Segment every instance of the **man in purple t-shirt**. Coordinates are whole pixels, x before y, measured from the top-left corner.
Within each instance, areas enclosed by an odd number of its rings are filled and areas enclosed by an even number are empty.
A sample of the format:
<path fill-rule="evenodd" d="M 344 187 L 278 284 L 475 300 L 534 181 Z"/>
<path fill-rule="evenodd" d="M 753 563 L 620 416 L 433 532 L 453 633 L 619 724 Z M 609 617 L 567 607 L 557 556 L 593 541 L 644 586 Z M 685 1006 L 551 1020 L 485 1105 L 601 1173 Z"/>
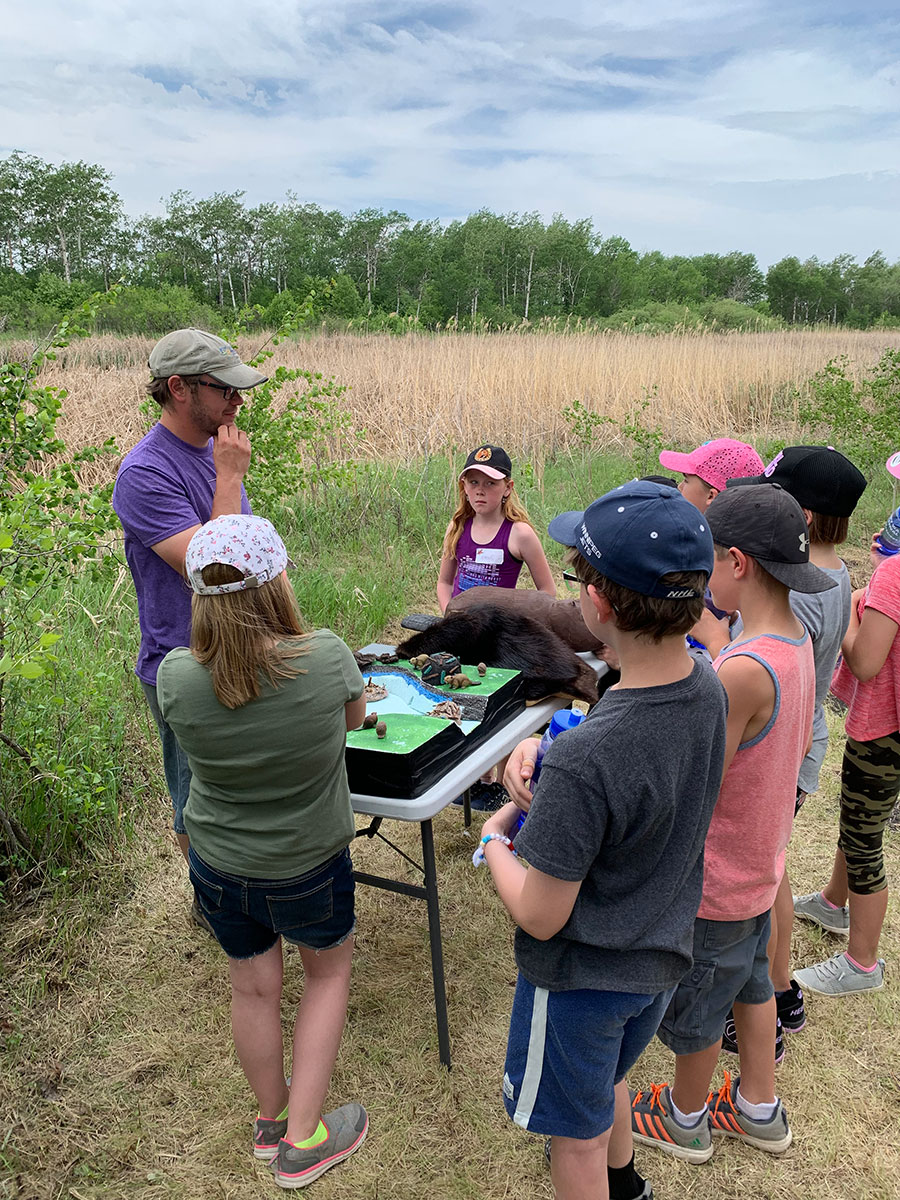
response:
<path fill-rule="evenodd" d="M 117 475 L 112 504 L 124 529 L 125 554 L 137 591 L 141 641 L 136 670 L 161 736 L 167 785 L 172 799 L 175 834 L 185 858 L 189 846 L 182 816 L 190 785 L 189 765 L 172 732 L 161 717 L 156 700 L 156 674 L 160 662 L 170 649 L 190 644 L 191 593 L 183 574 L 187 545 L 198 527 L 218 515 L 251 511 L 243 484 L 251 455 L 249 438 L 233 424 L 243 400 L 242 391 L 263 383 L 268 378 L 242 362 L 236 351 L 220 338 L 193 328 L 168 333 L 152 350 L 149 361 L 152 378 L 147 391 L 161 406 L 160 420 L 124 458 Z"/>

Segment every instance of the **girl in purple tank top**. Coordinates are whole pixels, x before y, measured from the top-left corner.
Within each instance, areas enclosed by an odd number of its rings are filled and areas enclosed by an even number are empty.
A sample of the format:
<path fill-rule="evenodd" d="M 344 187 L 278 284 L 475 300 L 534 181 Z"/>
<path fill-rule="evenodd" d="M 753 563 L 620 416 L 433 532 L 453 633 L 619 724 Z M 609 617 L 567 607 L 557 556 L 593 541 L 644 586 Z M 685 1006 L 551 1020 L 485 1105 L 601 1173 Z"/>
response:
<path fill-rule="evenodd" d="M 451 597 L 474 586 L 515 587 L 523 561 L 528 567 L 536 588 L 555 597 L 556 588 L 543 548 L 524 508 L 515 497 L 509 456 L 502 448 L 486 444 L 470 452 L 458 481 L 459 504 L 446 530 L 436 595 L 443 612 Z"/>

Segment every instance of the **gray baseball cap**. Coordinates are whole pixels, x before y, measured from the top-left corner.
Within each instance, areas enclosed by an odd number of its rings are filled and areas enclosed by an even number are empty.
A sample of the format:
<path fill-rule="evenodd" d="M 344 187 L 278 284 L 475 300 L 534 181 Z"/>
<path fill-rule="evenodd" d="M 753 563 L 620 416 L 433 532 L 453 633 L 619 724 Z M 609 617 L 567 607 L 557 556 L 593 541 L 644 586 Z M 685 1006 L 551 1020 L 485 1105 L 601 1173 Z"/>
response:
<path fill-rule="evenodd" d="M 207 374 L 223 384 L 240 389 L 252 388 L 267 381 L 267 377 L 242 362 L 236 350 L 222 339 L 212 334 L 191 328 L 170 332 L 154 346 L 149 358 L 149 368 L 154 379 L 168 378 L 174 375 L 194 375 Z"/>
<path fill-rule="evenodd" d="M 705 514 L 715 543 L 728 548 L 735 547 L 756 560 L 769 574 L 792 590 L 807 594 L 820 593 L 837 586 L 837 581 L 809 561 L 809 539 L 806 519 L 797 500 L 777 482 L 768 481 L 751 487 L 735 487 L 719 493 L 708 507 Z"/>

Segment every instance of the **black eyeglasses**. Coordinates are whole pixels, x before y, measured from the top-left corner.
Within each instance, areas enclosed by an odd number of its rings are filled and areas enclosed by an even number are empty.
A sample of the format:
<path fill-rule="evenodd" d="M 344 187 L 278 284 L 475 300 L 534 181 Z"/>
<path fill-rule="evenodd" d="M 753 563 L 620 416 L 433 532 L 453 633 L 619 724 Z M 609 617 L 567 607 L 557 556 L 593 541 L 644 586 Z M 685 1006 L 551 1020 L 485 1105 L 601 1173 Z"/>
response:
<path fill-rule="evenodd" d="M 579 587 L 579 589 L 583 586 L 588 586 L 582 579 L 573 572 L 563 570 L 562 575 L 563 581 L 569 586 Z M 614 612 L 618 615 L 620 610 L 610 600 L 609 602 Z"/>
<path fill-rule="evenodd" d="M 240 389 L 234 387 L 206 381 L 207 380 L 200 380 L 199 383 L 206 387 L 216 390 L 222 393 L 225 400 L 230 400 L 235 396 L 240 394 Z"/>

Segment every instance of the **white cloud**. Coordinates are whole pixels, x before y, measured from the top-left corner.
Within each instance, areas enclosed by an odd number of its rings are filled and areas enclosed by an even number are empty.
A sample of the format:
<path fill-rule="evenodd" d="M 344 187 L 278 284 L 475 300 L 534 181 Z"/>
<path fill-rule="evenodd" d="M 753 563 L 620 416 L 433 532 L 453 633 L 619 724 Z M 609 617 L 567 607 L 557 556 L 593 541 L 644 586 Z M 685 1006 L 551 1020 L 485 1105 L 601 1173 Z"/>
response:
<path fill-rule="evenodd" d="M 739 247 L 755 251 L 764 264 L 789 253 L 830 257 L 846 249 L 862 258 L 875 246 L 900 259 L 900 235 L 891 208 L 897 185 L 896 124 L 900 53 L 897 22 L 874 1 L 865 14 L 823 11 L 791 0 L 691 0 L 674 11 L 669 3 L 520 0 L 518 5 L 351 0 L 288 5 L 279 0 L 141 4 L 87 0 L 78 8 L 43 0 L 8 12 L 0 74 L 0 155 L 19 148 L 51 160 L 84 159 L 107 167 L 130 212 L 159 211 L 160 198 L 181 187 L 198 195 L 244 189 L 250 202 L 282 198 L 288 189 L 327 208 L 403 207 L 414 216 L 462 216 L 479 208 L 592 217 L 604 234 L 622 234 L 639 247 L 686 253 Z"/>

